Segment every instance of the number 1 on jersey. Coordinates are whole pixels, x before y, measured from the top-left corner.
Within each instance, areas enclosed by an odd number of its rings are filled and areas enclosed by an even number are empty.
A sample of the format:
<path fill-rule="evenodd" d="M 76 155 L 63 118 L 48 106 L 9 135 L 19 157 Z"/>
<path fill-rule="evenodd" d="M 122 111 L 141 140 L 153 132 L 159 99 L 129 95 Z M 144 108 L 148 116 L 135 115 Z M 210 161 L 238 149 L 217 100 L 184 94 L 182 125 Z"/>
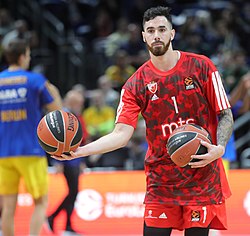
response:
<path fill-rule="evenodd" d="M 175 112 L 178 114 L 179 113 L 176 100 L 175 96 L 172 96 L 171 98 L 173 101 L 175 109 Z"/>

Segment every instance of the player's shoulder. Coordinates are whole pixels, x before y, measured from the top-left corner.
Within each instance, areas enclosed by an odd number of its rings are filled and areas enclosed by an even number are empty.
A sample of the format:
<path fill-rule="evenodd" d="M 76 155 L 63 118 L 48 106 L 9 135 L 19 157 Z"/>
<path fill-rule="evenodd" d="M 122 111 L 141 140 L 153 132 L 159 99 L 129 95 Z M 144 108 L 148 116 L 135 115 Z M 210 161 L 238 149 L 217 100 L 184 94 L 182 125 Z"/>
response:
<path fill-rule="evenodd" d="M 29 71 L 25 71 L 25 74 L 31 78 L 34 79 L 42 80 L 46 80 L 45 76 L 42 74 L 37 72 Z"/>
<path fill-rule="evenodd" d="M 38 87 L 40 88 L 45 86 L 47 80 L 45 76 L 43 74 L 31 71 L 26 71 L 26 75 L 28 79 L 29 83 L 30 86 L 33 87 Z"/>
<path fill-rule="evenodd" d="M 44 76 L 41 74 L 34 72 L 26 70 L 9 71 L 7 68 L 6 70 L 4 70 L 0 73 L 0 77 L 6 78 L 7 77 L 25 77 L 29 80 L 35 80 L 33 79 L 44 81 L 42 80 L 46 80 L 45 76 Z"/>
<path fill-rule="evenodd" d="M 191 52 L 187 52 L 181 51 L 182 54 L 185 55 L 186 58 L 191 59 L 203 60 L 210 61 L 209 57 L 205 55 Z"/>
<path fill-rule="evenodd" d="M 213 64 L 212 60 L 207 56 L 206 55 L 190 52 L 185 52 L 181 51 L 181 54 L 185 56 L 184 57 L 187 59 L 185 60 L 194 60 L 205 63 L 212 64 Z"/>
<path fill-rule="evenodd" d="M 149 65 L 149 61 L 147 61 L 142 65 L 128 78 L 123 87 L 123 89 L 127 90 L 128 91 L 132 91 L 130 92 L 136 93 L 136 91 L 140 91 L 143 89 L 147 79 L 149 73 L 147 71 L 151 70 L 150 69 L 148 63 Z"/>
<path fill-rule="evenodd" d="M 149 69 L 150 71 L 149 61 L 149 60 L 147 61 L 143 64 L 132 74 L 128 80 L 129 81 L 139 80 L 143 79 L 145 74 L 146 74 Z"/>

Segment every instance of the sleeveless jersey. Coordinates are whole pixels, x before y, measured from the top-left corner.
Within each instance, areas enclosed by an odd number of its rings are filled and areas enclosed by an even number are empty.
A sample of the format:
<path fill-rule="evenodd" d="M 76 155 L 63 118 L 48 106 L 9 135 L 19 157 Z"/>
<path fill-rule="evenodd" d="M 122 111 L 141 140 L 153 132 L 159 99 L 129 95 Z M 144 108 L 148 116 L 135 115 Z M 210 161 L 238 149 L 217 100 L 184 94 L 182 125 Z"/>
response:
<path fill-rule="evenodd" d="M 46 79 L 41 75 L 23 70 L 11 71 L 6 70 L 0 73 L 0 131 L 1 135 L 0 144 L 0 158 L 20 156 L 45 156 L 45 153 L 40 146 L 38 142 L 36 132 L 37 126 L 42 116 L 42 107 L 46 104 L 52 103 L 53 99 L 46 86 Z"/>
<path fill-rule="evenodd" d="M 188 123 L 195 123 L 207 129 L 212 137 L 213 144 L 216 144 L 217 114 L 220 110 L 231 108 L 223 87 L 220 75 L 211 60 L 204 56 L 185 52 L 181 52 L 181 56 L 175 67 L 166 72 L 161 71 L 154 67 L 151 61 L 148 61 L 139 68 L 135 74 L 130 77 L 124 85 L 121 94 L 120 103 L 117 110 L 116 123 L 124 123 L 136 127 L 138 116 L 140 111 L 146 122 L 146 136 L 148 144 L 148 150 L 145 159 L 145 171 L 147 179 L 147 189 L 144 203 L 157 204 L 196 205 L 221 203 L 231 194 L 227 181 L 221 158 L 202 168 L 193 169 L 189 166 L 182 168 L 177 166 L 171 161 L 166 148 L 166 143 L 171 132 L 178 126 Z"/>

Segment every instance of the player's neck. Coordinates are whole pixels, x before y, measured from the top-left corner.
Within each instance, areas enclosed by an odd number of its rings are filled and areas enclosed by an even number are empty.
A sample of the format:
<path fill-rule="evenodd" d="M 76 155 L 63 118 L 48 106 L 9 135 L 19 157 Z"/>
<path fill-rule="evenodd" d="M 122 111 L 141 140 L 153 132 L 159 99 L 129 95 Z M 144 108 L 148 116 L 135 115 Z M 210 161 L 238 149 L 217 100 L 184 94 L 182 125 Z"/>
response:
<path fill-rule="evenodd" d="M 172 50 L 168 52 L 167 52 L 162 56 L 157 56 L 159 57 L 153 56 L 152 55 L 151 60 L 154 66 L 158 69 L 162 71 L 168 71 L 172 69 L 177 63 L 180 58 L 180 53 L 176 50 Z"/>
<path fill-rule="evenodd" d="M 10 65 L 8 68 L 9 71 L 13 71 L 22 70 L 23 68 L 21 66 L 17 65 Z"/>

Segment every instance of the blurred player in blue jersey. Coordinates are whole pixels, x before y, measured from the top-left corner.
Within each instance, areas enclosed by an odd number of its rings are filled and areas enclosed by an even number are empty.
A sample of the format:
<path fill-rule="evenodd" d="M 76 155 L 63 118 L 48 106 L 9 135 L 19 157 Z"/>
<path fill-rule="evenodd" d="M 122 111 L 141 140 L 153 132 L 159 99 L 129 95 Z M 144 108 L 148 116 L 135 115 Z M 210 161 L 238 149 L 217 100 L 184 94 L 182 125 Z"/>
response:
<path fill-rule="evenodd" d="M 29 235 L 38 235 L 44 222 L 46 215 L 48 187 L 47 160 L 45 153 L 41 148 L 37 140 L 36 129 L 44 111 L 50 111 L 62 108 L 60 95 L 56 87 L 49 83 L 45 77 L 39 74 L 28 71 L 30 60 L 30 49 L 28 44 L 24 40 L 18 39 L 14 39 L 4 50 L 5 56 L 9 66 L 7 69 L 0 73 L 0 131 L 1 135 L 0 144 L 0 194 L 3 198 L 2 221 L 2 230 L 3 236 L 14 236 L 14 218 L 17 201 L 20 178 L 23 178 L 27 190 L 32 196 L 34 200 L 34 209 L 30 224 L 30 230 Z"/>

